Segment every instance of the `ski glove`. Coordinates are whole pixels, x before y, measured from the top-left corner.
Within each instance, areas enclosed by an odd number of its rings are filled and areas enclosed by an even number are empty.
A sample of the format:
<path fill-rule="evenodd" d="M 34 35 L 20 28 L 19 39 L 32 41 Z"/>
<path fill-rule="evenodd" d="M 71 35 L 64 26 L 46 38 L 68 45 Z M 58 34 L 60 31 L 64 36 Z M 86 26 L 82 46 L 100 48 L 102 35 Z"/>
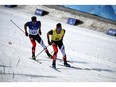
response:
<path fill-rule="evenodd" d="M 39 34 L 42 35 L 42 33 L 43 32 L 39 31 Z"/>
<path fill-rule="evenodd" d="M 29 33 L 25 32 L 25 35 L 28 36 L 28 34 Z"/>

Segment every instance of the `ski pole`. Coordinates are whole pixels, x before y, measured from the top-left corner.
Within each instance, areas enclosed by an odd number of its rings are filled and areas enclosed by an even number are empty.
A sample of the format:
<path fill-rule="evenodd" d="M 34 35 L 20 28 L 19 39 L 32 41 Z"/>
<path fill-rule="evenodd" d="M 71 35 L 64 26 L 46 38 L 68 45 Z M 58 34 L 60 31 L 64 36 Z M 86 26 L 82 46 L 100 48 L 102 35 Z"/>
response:
<path fill-rule="evenodd" d="M 12 23 L 24 33 L 25 33 L 16 23 L 11 20 L 10 20 Z"/>
<path fill-rule="evenodd" d="M 45 49 L 44 49 L 38 53 L 35 57 L 36 57 L 42 53 Z M 46 48 L 50 46 L 49 44 Z"/>

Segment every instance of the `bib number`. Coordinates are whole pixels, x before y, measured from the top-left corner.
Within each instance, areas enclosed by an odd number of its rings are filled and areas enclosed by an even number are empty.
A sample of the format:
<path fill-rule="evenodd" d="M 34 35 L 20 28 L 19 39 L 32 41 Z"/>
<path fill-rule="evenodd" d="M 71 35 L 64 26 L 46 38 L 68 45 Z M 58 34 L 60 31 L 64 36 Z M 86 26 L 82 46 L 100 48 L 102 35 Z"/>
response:
<path fill-rule="evenodd" d="M 57 41 L 60 39 L 58 38 L 54 39 Z"/>
<path fill-rule="evenodd" d="M 37 35 L 38 34 L 38 30 L 29 30 L 29 33 L 32 35 Z"/>

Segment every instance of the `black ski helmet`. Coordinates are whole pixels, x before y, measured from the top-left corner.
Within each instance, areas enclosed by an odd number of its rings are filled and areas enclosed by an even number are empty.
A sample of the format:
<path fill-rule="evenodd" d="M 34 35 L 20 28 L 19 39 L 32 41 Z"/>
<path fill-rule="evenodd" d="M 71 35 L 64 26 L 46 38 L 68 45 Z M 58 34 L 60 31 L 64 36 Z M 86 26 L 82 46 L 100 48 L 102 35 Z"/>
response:
<path fill-rule="evenodd" d="M 36 21 L 36 16 L 32 16 L 31 19 L 32 21 Z"/>
<path fill-rule="evenodd" d="M 62 23 L 58 23 L 56 26 L 56 28 L 63 26 L 60 24 Z"/>

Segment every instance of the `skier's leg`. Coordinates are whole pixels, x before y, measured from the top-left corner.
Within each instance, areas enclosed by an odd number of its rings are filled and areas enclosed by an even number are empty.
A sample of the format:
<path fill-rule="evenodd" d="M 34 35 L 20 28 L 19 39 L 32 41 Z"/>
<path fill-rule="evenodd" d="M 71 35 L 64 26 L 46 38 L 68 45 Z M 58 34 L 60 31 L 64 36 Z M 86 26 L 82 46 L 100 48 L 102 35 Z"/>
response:
<path fill-rule="evenodd" d="M 39 35 L 36 39 L 38 43 L 42 46 L 45 51 L 47 55 L 47 56 L 51 58 L 51 55 L 48 50 L 40 36 Z"/>
<path fill-rule="evenodd" d="M 54 52 L 52 57 L 53 61 L 55 61 L 57 56 L 58 50 L 57 45 L 55 44 L 52 45 Z"/>
<path fill-rule="evenodd" d="M 64 65 L 68 67 L 70 67 L 70 64 L 67 63 L 67 57 L 66 56 L 64 44 L 63 43 L 59 45 L 58 44 L 60 51 L 61 49 L 61 52 L 63 56 Z"/>
<path fill-rule="evenodd" d="M 56 59 L 58 51 L 57 45 L 56 44 L 52 44 L 53 49 L 54 51 L 54 55 L 53 53 L 52 59 L 53 61 L 52 66 L 56 68 Z"/>
<path fill-rule="evenodd" d="M 63 44 L 59 44 L 58 46 L 63 56 L 63 61 L 66 62 L 67 61 L 66 56 L 64 44 L 62 43 Z"/>
<path fill-rule="evenodd" d="M 49 52 L 42 39 L 41 38 L 40 45 L 42 46 L 46 53 L 49 58 L 52 58 L 52 56 Z"/>
<path fill-rule="evenodd" d="M 32 44 L 32 58 L 35 58 L 35 56 L 36 44 L 35 40 L 32 38 L 30 38 L 30 40 Z"/>

